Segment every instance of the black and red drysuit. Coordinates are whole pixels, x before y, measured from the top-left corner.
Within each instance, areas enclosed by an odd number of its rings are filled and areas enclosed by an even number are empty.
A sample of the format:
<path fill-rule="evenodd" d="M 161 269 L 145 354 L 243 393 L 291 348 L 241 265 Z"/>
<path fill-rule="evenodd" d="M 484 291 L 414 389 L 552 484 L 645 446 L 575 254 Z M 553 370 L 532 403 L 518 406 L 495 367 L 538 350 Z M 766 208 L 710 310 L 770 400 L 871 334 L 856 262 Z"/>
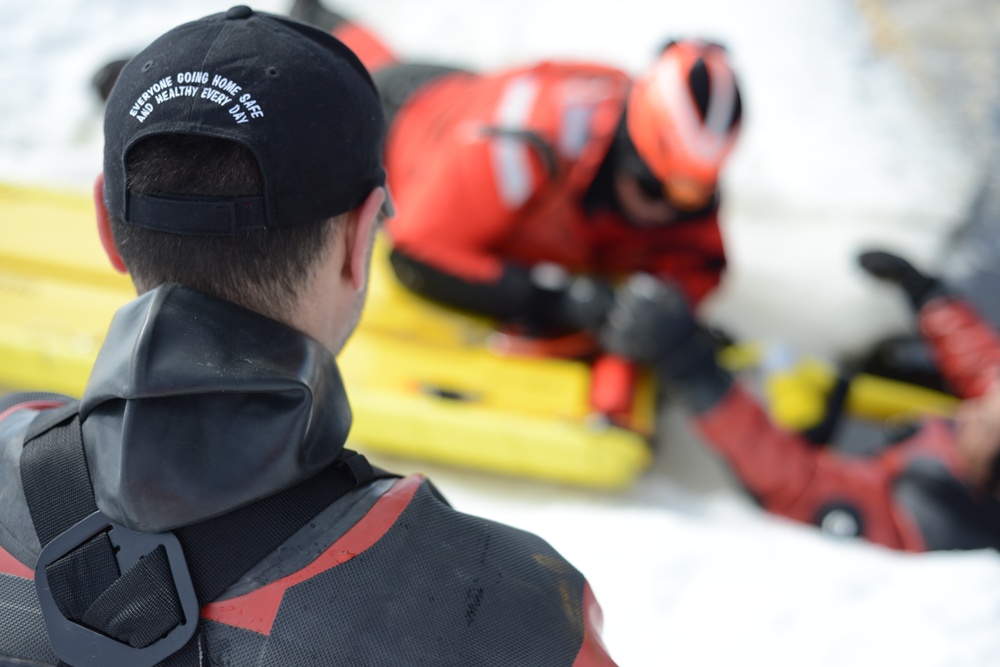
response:
<path fill-rule="evenodd" d="M 382 475 L 334 501 L 199 612 L 203 664 L 254 665 L 461 665 L 614 666 L 600 640 L 600 610 L 583 575 L 536 535 L 453 510 L 428 480 L 419 475 L 402 478 Z M 315 340 L 283 324 L 179 285 L 164 285 L 125 306 L 116 315 L 79 405 L 83 448 L 98 509 L 118 524 L 143 533 L 175 531 L 225 514 L 307 480 L 341 459 L 351 415 L 334 357 Z M 42 619 L 34 580 L 40 545 L 21 480 L 22 451 L 39 445 L 25 432 L 68 399 L 50 396 L 17 395 L 0 402 L 0 664 L 57 665 Z M 143 633 L 142 608 L 119 608 L 112 618 L 125 638 Z M 257 534 L 226 535 L 236 552 Z"/>
<path fill-rule="evenodd" d="M 613 181 L 621 155 L 613 146 L 622 124 L 631 79 L 624 71 L 593 63 L 548 61 L 501 71 L 477 73 L 418 63 L 402 63 L 378 37 L 362 26 L 327 12 L 324 26 L 355 51 L 372 72 L 390 123 L 385 154 L 386 171 L 397 214 L 385 224 L 394 268 L 401 281 L 412 290 L 452 306 L 545 329 L 551 302 L 532 282 L 530 269 L 540 264 L 556 264 L 572 274 L 586 274 L 614 280 L 638 271 L 676 282 L 694 305 L 716 288 L 727 262 L 718 219 L 720 200 L 717 192 L 702 210 L 676 213 L 671 223 L 643 228 L 626 221 L 616 198 Z"/>
<path fill-rule="evenodd" d="M 952 421 L 928 418 L 900 434 L 872 457 L 847 455 L 831 447 L 819 447 L 797 434 L 777 427 L 746 388 L 733 381 L 725 391 L 715 392 L 713 400 L 703 401 L 693 422 L 700 436 L 727 461 L 741 482 L 766 510 L 837 533 L 853 534 L 889 547 L 911 551 L 1000 547 L 1000 505 L 989 492 L 974 485 L 956 447 Z M 959 397 L 980 396 L 1000 374 L 1000 337 L 967 303 L 945 296 L 931 300 L 919 310 L 918 323 L 943 375 Z M 697 375 L 679 382 L 681 389 L 705 395 L 705 378 Z"/>

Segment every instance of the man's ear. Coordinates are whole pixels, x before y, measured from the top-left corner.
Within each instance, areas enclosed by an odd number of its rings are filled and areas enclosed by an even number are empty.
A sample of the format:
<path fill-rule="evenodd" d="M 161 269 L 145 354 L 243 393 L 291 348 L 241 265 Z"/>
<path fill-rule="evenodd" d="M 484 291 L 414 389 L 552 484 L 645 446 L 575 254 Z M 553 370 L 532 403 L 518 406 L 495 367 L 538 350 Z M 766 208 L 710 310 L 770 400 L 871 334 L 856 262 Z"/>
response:
<path fill-rule="evenodd" d="M 98 232 L 104 250 L 112 266 L 120 273 L 127 274 L 128 270 L 116 247 L 110 225 L 110 220 L 103 196 L 104 176 L 102 172 L 97 177 L 94 185 L 93 196 L 95 206 Z"/>
<path fill-rule="evenodd" d="M 349 214 L 344 232 L 346 244 L 345 258 L 343 270 L 345 277 L 349 277 L 353 288 L 358 292 L 363 292 L 367 285 L 371 250 L 377 218 L 386 198 L 386 190 L 380 187 L 372 190 L 362 205 Z"/>

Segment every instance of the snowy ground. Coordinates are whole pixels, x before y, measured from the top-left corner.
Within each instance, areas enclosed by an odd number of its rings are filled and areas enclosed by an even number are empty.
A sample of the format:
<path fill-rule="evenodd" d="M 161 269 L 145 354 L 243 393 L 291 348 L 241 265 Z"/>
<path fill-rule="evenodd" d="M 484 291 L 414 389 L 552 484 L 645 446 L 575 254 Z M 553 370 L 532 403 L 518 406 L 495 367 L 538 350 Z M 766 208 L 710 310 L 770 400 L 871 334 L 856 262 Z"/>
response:
<path fill-rule="evenodd" d="M 746 131 L 727 176 L 726 227 L 732 266 L 725 284 L 704 315 L 742 336 L 778 337 L 798 350 L 834 357 L 863 348 L 879 335 L 906 327 L 907 316 L 899 296 L 864 279 L 853 266 L 853 256 L 863 245 L 882 244 L 905 252 L 926 267 L 938 265 L 946 238 L 964 218 L 983 159 L 961 128 L 919 94 L 896 63 L 877 52 L 859 10 L 846 0 L 688 0 L 546 0 L 491 2 L 468 0 L 344 0 L 338 7 L 370 24 L 405 56 L 489 67 L 547 57 L 594 58 L 638 72 L 668 35 L 703 34 L 729 44 L 745 90 Z M 654 470 L 626 493 L 602 494 L 391 461 L 396 470 L 427 470 L 457 507 L 541 533 L 587 574 L 605 610 L 605 640 L 620 665 L 997 665 L 1000 659 L 1000 556 L 992 552 L 911 556 L 862 544 L 829 542 L 811 530 L 762 515 L 735 489 L 724 468 L 688 435 L 680 416 L 670 411 L 662 455 Z M 0 0 L 0 180 L 85 188 L 100 168 L 100 103 L 87 87 L 92 72 L 106 60 L 130 53 L 175 24 L 229 6 L 216 1 L 184 0 L 156 4 L 121 0 Z M 256 7 L 281 12 L 287 2 L 267 0 Z M 858 2 L 870 13 L 880 2 Z"/>

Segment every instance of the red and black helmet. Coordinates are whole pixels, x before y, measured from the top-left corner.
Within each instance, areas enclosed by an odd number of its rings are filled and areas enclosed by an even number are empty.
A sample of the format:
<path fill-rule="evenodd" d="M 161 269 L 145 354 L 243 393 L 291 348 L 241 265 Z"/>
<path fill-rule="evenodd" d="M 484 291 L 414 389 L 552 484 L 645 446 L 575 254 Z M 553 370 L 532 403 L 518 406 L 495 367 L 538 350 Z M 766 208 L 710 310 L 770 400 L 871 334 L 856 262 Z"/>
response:
<path fill-rule="evenodd" d="M 668 43 L 652 66 L 634 84 L 627 101 L 626 116 L 627 134 L 638 155 L 656 178 L 668 188 L 671 181 L 682 180 L 712 188 L 716 185 L 721 167 L 733 148 L 740 128 L 742 113 L 741 95 L 726 50 L 719 44 L 697 39 L 683 39 Z"/>

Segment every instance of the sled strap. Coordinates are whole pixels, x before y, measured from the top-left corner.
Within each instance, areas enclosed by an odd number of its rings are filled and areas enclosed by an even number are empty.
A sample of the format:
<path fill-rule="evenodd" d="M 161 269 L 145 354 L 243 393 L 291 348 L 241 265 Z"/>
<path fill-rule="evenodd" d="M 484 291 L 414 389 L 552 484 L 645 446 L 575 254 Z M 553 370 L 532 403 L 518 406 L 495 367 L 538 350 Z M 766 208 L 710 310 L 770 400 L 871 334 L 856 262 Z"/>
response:
<path fill-rule="evenodd" d="M 96 506 L 82 439 L 77 403 L 39 413 L 26 435 L 21 461 L 21 476 L 27 502 L 42 548 L 35 571 L 35 584 L 51 646 L 63 665 L 74 667 L 154 667 L 199 667 L 205 664 L 198 627 L 200 607 L 212 601 L 316 515 L 346 493 L 388 473 L 374 471 L 365 458 L 347 449 L 338 461 L 302 483 L 227 514 L 168 532 L 143 534 L 109 520 Z"/>

